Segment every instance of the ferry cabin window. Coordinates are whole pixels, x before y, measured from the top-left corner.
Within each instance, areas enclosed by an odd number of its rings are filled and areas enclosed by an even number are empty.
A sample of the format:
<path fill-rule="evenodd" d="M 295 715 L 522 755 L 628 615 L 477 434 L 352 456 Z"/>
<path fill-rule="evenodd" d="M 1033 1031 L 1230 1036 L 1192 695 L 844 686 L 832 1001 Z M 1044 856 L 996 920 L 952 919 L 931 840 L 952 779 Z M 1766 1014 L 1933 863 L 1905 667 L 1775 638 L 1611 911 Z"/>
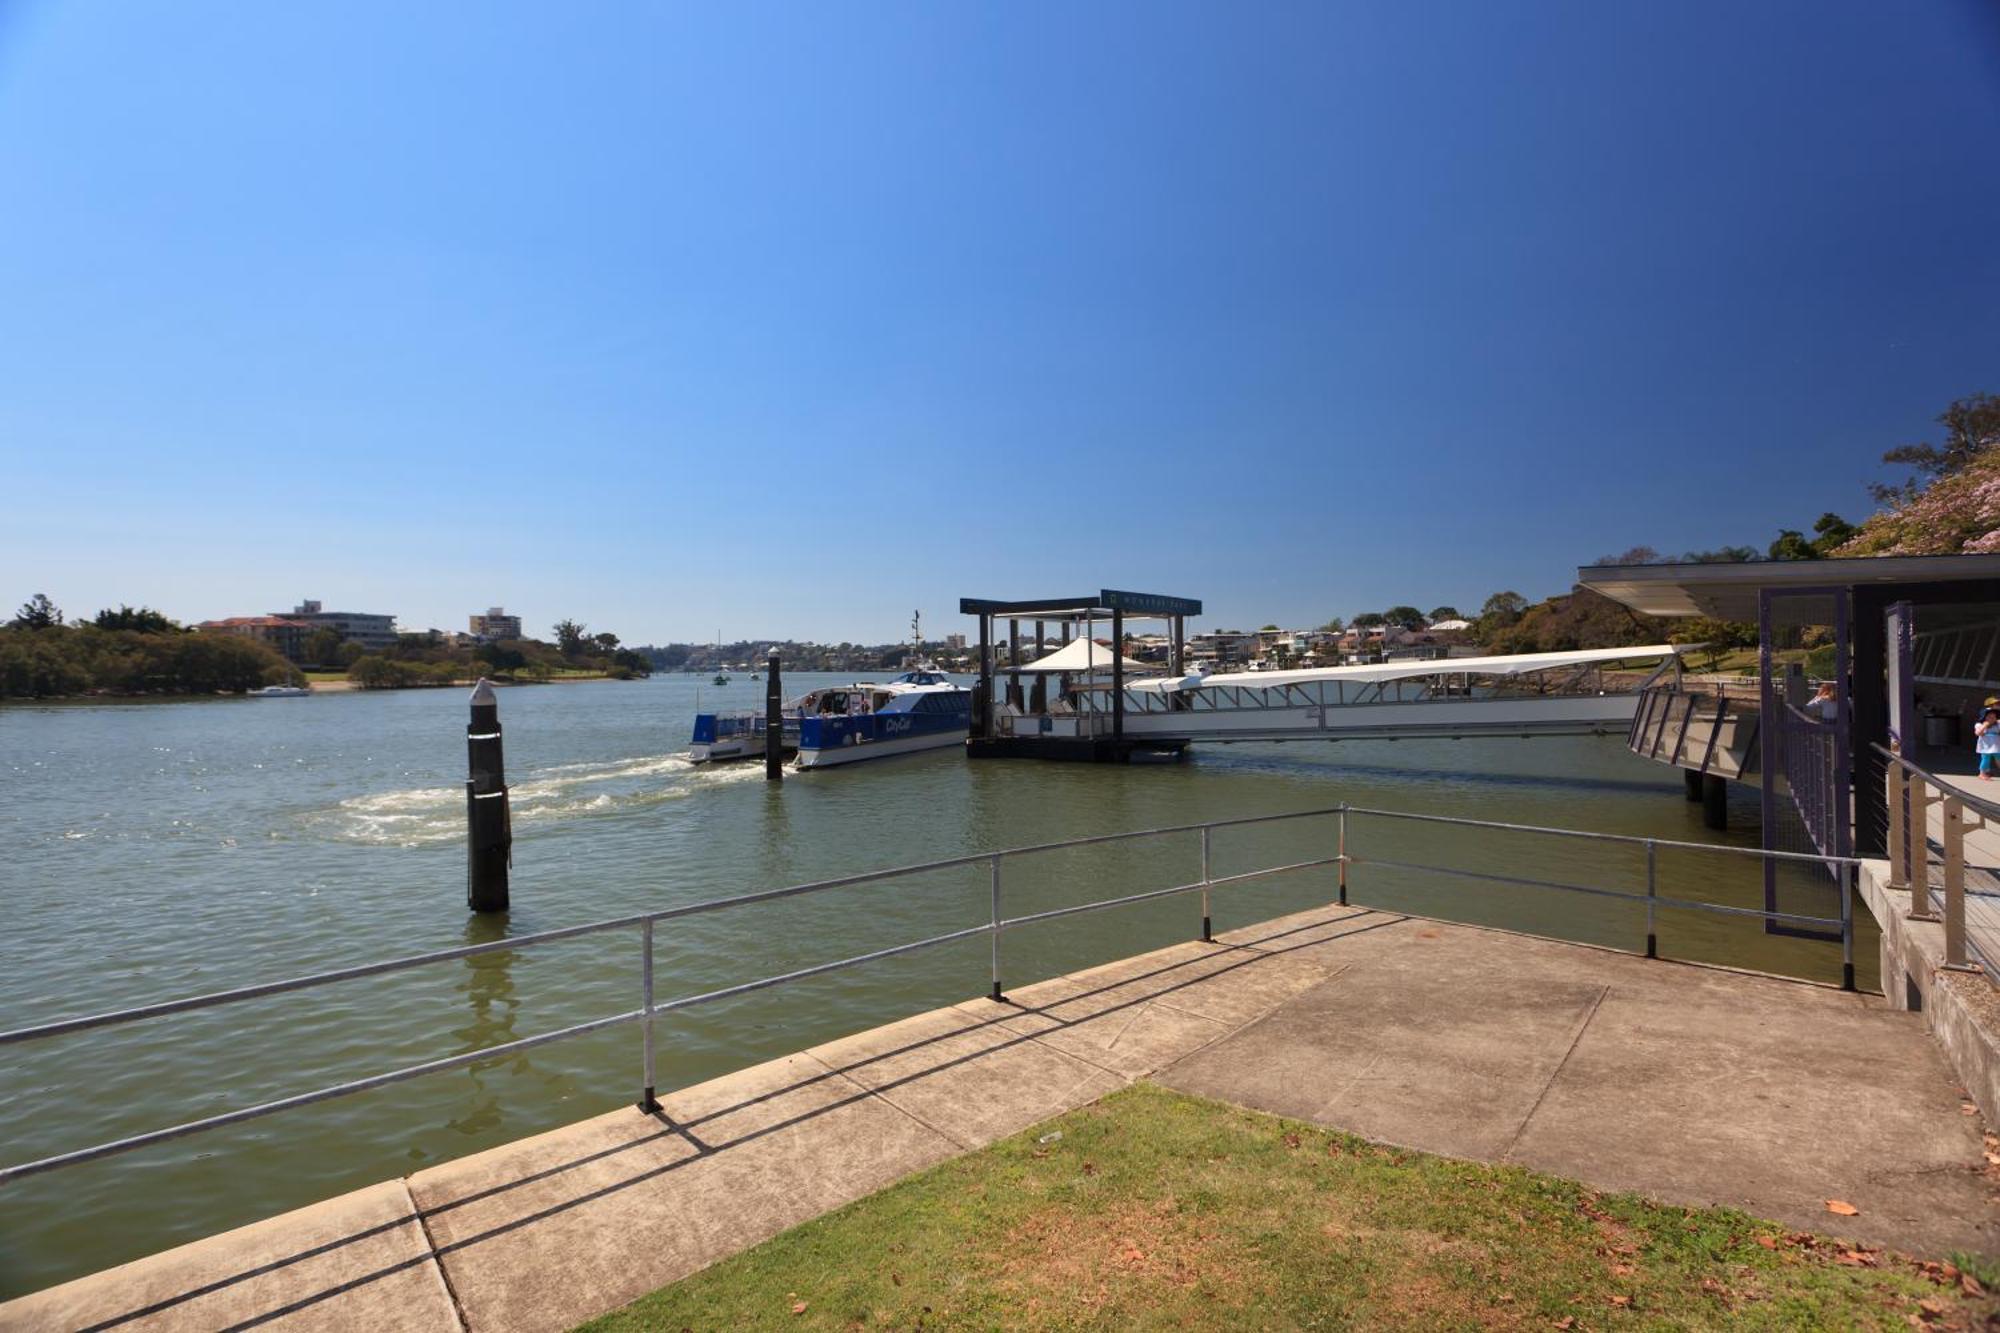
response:
<path fill-rule="evenodd" d="M 923 696 L 913 705 L 912 712 L 930 715 L 944 715 L 961 714 L 969 711 L 969 696 L 955 693 L 947 694 L 941 693 Z"/>

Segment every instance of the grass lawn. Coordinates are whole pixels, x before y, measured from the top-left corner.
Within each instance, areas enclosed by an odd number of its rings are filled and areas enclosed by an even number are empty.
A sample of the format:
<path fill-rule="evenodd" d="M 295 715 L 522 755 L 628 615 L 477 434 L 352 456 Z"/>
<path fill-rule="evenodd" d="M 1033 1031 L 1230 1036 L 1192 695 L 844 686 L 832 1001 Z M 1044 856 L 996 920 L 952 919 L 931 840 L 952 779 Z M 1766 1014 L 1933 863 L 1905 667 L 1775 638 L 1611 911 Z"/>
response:
<path fill-rule="evenodd" d="M 1956 1269 L 1793 1232 L 1730 1210 L 1672 1208 L 1530 1172 L 1377 1147 L 1357 1138 L 1140 1084 L 993 1147 L 937 1167 L 766 1242 L 586 1326 L 590 1330 L 937 1328 L 1537 1328 L 1979 1328 L 2000 1308 L 1975 1278 Z"/>

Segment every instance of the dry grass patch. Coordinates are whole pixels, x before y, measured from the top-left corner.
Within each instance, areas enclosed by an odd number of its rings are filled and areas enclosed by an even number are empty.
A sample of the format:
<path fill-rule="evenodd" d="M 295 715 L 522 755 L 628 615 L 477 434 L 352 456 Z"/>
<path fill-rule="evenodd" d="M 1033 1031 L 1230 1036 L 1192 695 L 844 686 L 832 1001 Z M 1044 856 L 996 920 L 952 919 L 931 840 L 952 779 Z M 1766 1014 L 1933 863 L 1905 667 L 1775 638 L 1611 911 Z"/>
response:
<path fill-rule="evenodd" d="M 1141 1084 L 978 1153 L 944 1164 L 780 1236 L 588 1326 L 594 1329 L 1349 1329 L 1982 1328 L 1997 1314 L 1979 1273 L 1782 1229 L 1733 1211 L 1669 1207 L 1530 1172 L 1383 1148 L 1359 1139 Z"/>

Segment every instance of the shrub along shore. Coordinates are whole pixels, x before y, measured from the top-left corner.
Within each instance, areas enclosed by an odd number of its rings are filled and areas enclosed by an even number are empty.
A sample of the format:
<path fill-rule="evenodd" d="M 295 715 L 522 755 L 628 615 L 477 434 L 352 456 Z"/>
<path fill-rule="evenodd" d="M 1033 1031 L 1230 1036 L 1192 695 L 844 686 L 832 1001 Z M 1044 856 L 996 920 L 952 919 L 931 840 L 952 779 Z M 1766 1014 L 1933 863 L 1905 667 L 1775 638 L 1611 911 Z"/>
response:
<path fill-rule="evenodd" d="M 315 645 L 327 662 L 302 668 L 265 641 L 242 635 L 184 628 L 155 610 L 127 607 L 103 611 L 90 621 L 66 623 L 60 610 L 39 593 L 0 629 L 0 699 L 45 699 L 84 696 L 171 697 L 240 693 L 268 686 L 310 684 L 309 671 L 336 675 L 360 689 L 442 687 L 465 683 L 483 676 L 504 682 L 525 683 L 584 678 L 636 679 L 651 674 L 648 658 L 618 646 L 616 635 L 589 636 L 570 621 L 564 646 L 527 639 L 463 647 L 436 633 L 399 635 L 396 643 L 377 652 L 333 636 Z"/>

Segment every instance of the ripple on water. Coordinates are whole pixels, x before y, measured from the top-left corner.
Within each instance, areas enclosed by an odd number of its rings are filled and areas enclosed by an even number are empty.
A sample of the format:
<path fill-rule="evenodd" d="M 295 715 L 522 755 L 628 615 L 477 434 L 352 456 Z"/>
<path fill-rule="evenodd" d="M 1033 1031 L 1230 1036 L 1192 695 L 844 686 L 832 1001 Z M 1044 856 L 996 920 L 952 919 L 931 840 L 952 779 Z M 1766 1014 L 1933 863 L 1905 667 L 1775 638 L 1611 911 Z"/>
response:
<path fill-rule="evenodd" d="M 685 799 L 705 788 L 737 783 L 762 772 L 753 765 L 695 765 L 683 754 L 666 754 L 619 760 L 566 763 L 533 769 L 509 788 L 511 816 L 516 824 L 542 824 L 621 813 Z M 305 812 L 299 820 L 314 835 L 337 841 L 368 845 L 412 847 L 456 841 L 464 838 L 464 795 L 462 787 L 416 787 L 357 796 Z"/>

